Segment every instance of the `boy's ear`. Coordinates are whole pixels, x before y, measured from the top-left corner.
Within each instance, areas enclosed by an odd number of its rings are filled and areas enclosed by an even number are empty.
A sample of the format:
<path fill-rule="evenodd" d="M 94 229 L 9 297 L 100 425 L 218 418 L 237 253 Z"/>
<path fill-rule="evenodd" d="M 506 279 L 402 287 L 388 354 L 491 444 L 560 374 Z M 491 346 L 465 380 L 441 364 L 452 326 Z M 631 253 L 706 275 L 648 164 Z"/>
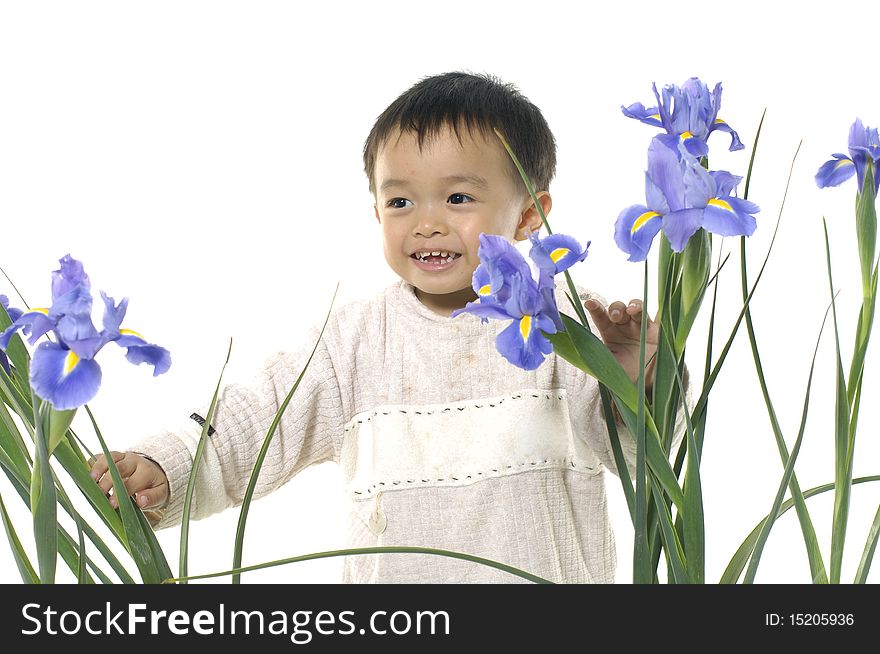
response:
<path fill-rule="evenodd" d="M 521 214 L 515 236 L 516 240 L 523 240 L 527 238 L 529 233 L 538 231 L 543 224 L 540 213 L 534 201 L 529 197 L 525 208 Z M 552 199 L 548 191 L 543 191 L 535 193 L 545 216 L 549 214 L 552 207 Z"/>
<path fill-rule="evenodd" d="M 378 210 L 377 204 L 374 204 L 374 211 L 377 221 L 381 226 L 381 219 Z"/>

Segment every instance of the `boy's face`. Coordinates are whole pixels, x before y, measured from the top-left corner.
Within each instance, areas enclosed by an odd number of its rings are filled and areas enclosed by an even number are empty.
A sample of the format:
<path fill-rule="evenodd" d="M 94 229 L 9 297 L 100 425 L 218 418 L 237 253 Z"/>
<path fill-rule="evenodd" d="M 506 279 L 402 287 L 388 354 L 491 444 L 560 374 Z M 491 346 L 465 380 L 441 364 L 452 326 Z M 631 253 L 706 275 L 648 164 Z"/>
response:
<path fill-rule="evenodd" d="M 460 130 L 462 142 L 448 126 L 434 138 L 426 140 L 420 151 L 415 132 L 394 133 L 378 151 L 375 168 L 376 216 L 382 228 L 385 258 L 392 269 L 402 278 L 414 286 L 421 302 L 436 312 L 446 315 L 476 298 L 472 285 L 472 274 L 480 262 L 478 255 L 480 233 L 498 234 L 512 241 L 525 239 L 528 231 L 536 231 L 541 225 L 540 215 L 521 183 L 514 182 L 509 157 L 498 139 L 489 141 L 478 131 Z M 550 195 L 542 191 L 538 196 L 546 212 L 550 210 Z"/>

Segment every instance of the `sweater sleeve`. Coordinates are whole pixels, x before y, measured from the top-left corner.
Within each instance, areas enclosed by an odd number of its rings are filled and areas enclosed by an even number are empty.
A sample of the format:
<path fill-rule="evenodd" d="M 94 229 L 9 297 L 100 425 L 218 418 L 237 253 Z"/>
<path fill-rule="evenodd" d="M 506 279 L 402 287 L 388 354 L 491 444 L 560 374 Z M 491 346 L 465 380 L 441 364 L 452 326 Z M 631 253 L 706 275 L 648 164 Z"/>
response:
<path fill-rule="evenodd" d="M 267 359 L 249 384 L 232 383 L 221 387 L 212 423 L 197 473 L 191 513 L 192 519 L 200 519 L 242 503 L 251 474 L 271 424 L 303 369 L 302 379 L 282 414 L 267 451 L 254 491 L 255 499 L 275 490 L 304 468 L 317 463 L 338 459 L 338 449 L 345 420 L 339 383 L 325 338 L 320 341 L 310 363 L 309 357 L 321 330 L 312 327 L 305 346 L 296 353 L 279 352 Z M 201 420 L 207 417 L 207 405 L 175 426 L 137 442 L 129 450 L 152 458 L 165 472 L 169 483 L 169 496 L 166 504 L 155 511 L 156 530 L 180 524 L 189 475 L 202 430 Z"/>
<path fill-rule="evenodd" d="M 604 414 L 598 381 L 583 371 L 573 367 L 576 376 L 575 387 L 581 389 L 578 402 L 582 402 L 579 411 L 584 427 L 582 435 L 603 465 L 616 475 L 619 475 Z M 635 476 L 636 450 L 635 437 L 624 424 L 615 410 L 615 422 L 622 451 L 631 477 Z M 686 422 L 683 410 L 679 401 L 669 459 L 673 459 L 686 433 Z M 690 414 L 694 407 L 688 369 L 686 364 L 683 369 L 682 381 L 685 392 L 685 403 Z M 608 303 L 601 295 L 578 286 L 577 290 L 582 303 L 591 297 L 607 307 Z M 593 333 L 598 335 L 598 330 L 587 312 L 588 322 Z"/>

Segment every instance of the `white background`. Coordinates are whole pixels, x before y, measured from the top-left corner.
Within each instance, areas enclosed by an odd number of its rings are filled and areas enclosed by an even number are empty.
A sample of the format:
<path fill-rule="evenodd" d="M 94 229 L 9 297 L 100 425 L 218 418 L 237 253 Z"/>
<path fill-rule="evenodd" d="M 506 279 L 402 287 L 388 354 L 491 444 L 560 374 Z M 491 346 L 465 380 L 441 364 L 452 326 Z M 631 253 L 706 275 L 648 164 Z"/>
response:
<path fill-rule="evenodd" d="M 568 2 L 195 2 L 2 3 L 0 22 L 0 263 L 33 307 L 50 301 L 50 273 L 66 252 L 83 261 L 96 290 L 131 299 L 126 325 L 172 351 L 171 372 L 153 379 L 146 367 L 131 367 L 113 345 L 99 355 L 105 385 L 91 405 L 112 448 L 119 449 L 210 399 L 231 337 L 235 340 L 228 378 L 245 377 L 274 349 L 301 346 L 308 326 L 322 320 L 338 281 L 338 304 L 372 295 L 397 279 L 385 262 L 361 161 L 362 145 L 378 113 L 423 76 L 454 70 L 489 72 L 515 84 L 542 109 L 558 141 L 559 162 L 550 221 L 554 230 L 592 241 L 589 258 L 571 271 L 576 281 L 616 300 L 641 296 L 642 266 L 629 263 L 613 243 L 613 222 L 622 208 L 642 201 L 646 146 L 656 130 L 621 116 L 620 104 L 652 103 L 651 83 L 680 83 L 690 76 L 725 84 L 721 115 L 736 128 L 748 149 L 728 154 L 726 135 L 711 138 L 713 166 L 744 175 L 761 112 L 768 109 L 749 197 L 763 208 L 748 250 L 752 280 L 768 247 L 794 153 L 803 139 L 776 246 L 752 307 L 769 386 L 790 448 L 795 441 L 811 354 L 829 297 L 821 222 L 828 217 L 845 361 L 849 361 L 860 294 L 853 214 L 855 182 L 820 192 L 812 177 L 832 152 L 846 151 L 848 128 L 857 115 L 872 127 L 880 123 L 875 54 L 869 34 L 879 15 L 868 3 L 668 2 L 603 3 L 601 10 Z M 707 531 L 707 581 L 716 582 L 739 543 L 770 508 L 782 470 L 743 328 L 712 396 L 702 469 Z M 245 551 L 247 564 L 340 547 L 344 544 L 346 506 L 339 469 L 326 464 L 306 470 L 282 489 L 252 505 Z M 833 481 L 833 339 L 827 330 L 819 354 L 809 421 L 797 471 L 803 489 Z M 810 582 L 809 567 L 793 511 L 771 532 L 758 582 Z M 192 574 L 228 569 L 238 512 L 231 510 L 192 525 L 190 570 Z M 878 348 L 869 351 L 854 475 L 880 474 Z M 843 578 L 851 581 L 880 498 L 877 484 L 854 489 Z M 725 339 L 740 307 L 738 238 L 722 244 L 733 255 L 721 279 L 717 335 Z M 247 574 L 243 581 L 336 582 L 341 558 Z M 632 531 L 617 478 L 607 476 L 619 552 L 618 581 L 630 582 Z M 34 554 L 28 514 L 4 476 L 0 489 L 22 539 Z M 809 502 L 827 563 L 830 546 L 831 493 Z M 699 381 L 705 351 L 707 310 L 695 328 L 687 361 Z M 5 540 L 0 546 L 0 582 L 20 580 Z M 176 571 L 179 528 L 158 534 Z M 96 445 L 83 412 L 73 426 Z M 0 277 L 0 291 L 16 299 L 9 283 Z M 73 579 L 61 564 L 59 579 Z"/>

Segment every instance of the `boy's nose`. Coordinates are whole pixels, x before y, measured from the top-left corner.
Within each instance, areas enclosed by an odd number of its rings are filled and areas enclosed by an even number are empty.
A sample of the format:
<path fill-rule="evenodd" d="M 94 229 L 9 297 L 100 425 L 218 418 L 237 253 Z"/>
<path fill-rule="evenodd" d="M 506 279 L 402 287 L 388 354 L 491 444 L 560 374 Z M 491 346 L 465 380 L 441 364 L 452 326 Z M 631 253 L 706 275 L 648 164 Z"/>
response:
<path fill-rule="evenodd" d="M 448 231 L 444 220 L 434 212 L 426 211 L 420 214 L 417 219 L 413 229 L 413 236 L 429 237 L 438 234 L 444 234 Z"/>

